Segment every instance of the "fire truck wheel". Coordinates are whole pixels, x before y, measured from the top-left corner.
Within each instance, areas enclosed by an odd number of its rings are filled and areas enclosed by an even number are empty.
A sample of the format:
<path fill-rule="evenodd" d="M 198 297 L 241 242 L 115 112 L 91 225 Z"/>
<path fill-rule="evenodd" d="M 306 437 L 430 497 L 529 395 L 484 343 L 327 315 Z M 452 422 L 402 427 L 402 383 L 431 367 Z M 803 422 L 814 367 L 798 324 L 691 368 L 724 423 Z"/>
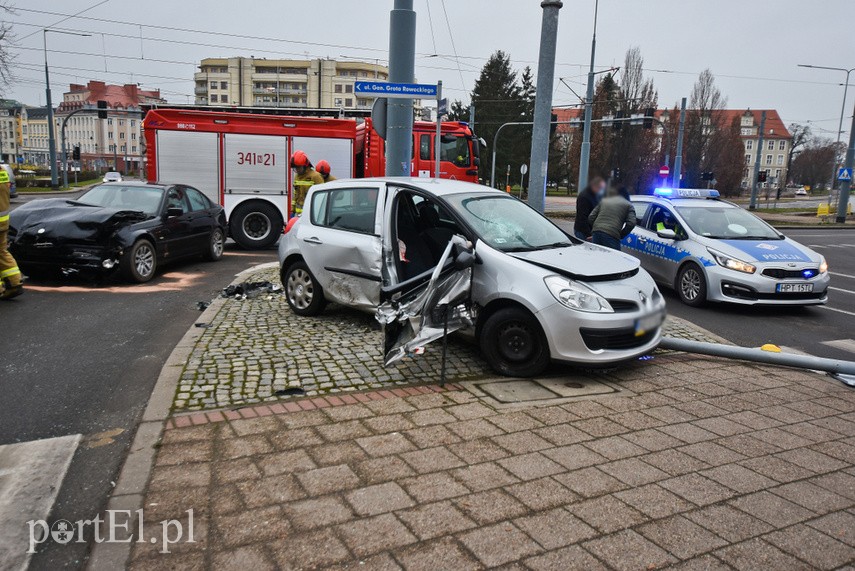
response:
<path fill-rule="evenodd" d="M 265 248 L 275 243 L 281 235 L 283 227 L 282 216 L 274 206 L 263 202 L 255 202 L 239 205 L 232 214 L 230 222 L 230 233 L 233 239 L 242 247 L 246 249 L 260 249 Z"/>

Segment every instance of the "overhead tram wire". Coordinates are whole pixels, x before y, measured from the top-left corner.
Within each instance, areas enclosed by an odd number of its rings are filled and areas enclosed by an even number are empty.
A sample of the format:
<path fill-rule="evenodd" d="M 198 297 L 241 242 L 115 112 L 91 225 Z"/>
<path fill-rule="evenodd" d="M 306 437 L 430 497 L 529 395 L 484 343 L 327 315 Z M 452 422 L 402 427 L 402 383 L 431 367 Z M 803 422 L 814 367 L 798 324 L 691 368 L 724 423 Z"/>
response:
<path fill-rule="evenodd" d="M 460 65 L 459 59 L 457 53 L 456 47 L 447 12 L 445 4 L 445 0 L 440 0 L 446 23 L 452 47 L 454 54 L 454 59 L 456 63 L 459 76 L 461 81 L 461 85 L 465 88 L 466 85 Z"/>
<path fill-rule="evenodd" d="M 65 16 L 64 18 L 47 26 L 40 26 L 41 29 L 46 29 L 51 28 L 67 20 L 78 17 L 82 14 L 100 6 L 108 2 L 110 0 L 101 0 L 101 1 L 74 14 L 55 14 Z M 18 41 L 22 41 L 38 33 L 38 30 L 37 30 L 17 40 Z M 27 9 L 15 8 L 15 11 L 22 10 L 20 11 L 25 11 Z"/>

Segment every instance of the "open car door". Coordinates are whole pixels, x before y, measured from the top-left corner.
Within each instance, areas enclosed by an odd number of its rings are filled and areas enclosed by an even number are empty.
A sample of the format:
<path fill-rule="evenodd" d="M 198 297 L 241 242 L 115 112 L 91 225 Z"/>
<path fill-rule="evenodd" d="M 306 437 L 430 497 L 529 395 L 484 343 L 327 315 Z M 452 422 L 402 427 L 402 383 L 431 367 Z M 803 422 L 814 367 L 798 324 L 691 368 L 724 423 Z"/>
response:
<path fill-rule="evenodd" d="M 384 284 L 380 293 L 380 305 L 376 312 L 376 318 L 383 327 L 384 335 L 384 362 L 387 366 L 407 355 L 416 354 L 427 344 L 457 330 L 473 324 L 469 303 L 473 265 L 476 257 L 470 244 L 463 236 L 455 235 L 448 243 L 437 265 L 433 268 L 404 281 L 398 281 L 395 266 L 395 256 L 400 255 L 397 240 L 392 224 L 397 201 L 391 199 L 395 193 L 395 189 L 390 189 L 390 195 L 386 202 L 388 210 L 384 225 L 383 248 L 383 270 Z"/>

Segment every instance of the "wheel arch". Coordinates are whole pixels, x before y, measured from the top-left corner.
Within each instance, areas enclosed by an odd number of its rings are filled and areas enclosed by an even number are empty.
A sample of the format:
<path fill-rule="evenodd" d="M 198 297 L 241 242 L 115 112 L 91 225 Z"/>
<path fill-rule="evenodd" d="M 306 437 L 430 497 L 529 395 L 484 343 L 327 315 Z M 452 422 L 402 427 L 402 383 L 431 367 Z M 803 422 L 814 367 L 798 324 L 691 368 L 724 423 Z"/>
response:
<path fill-rule="evenodd" d="M 492 300 L 479 310 L 476 325 L 476 337 L 480 336 L 484 323 L 495 313 L 502 309 L 513 307 L 522 309 L 532 315 L 541 327 L 541 330 L 545 332 L 544 328 L 537 314 L 520 301 L 505 297 L 501 297 Z"/>

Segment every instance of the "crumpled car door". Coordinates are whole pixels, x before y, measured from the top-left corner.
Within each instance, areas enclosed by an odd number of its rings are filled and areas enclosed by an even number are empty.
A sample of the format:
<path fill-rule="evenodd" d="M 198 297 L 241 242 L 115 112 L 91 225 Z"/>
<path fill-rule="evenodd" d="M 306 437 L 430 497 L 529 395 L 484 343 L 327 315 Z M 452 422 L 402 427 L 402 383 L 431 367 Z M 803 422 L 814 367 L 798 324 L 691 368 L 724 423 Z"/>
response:
<path fill-rule="evenodd" d="M 421 354 L 425 345 L 455 331 L 472 325 L 473 321 L 469 302 L 474 255 L 468 242 L 461 236 L 454 236 L 445 249 L 439 262 L 426 281 L 417 277 L 397 285 L 381 288 L 381 303 L 376 312 L 376 318 L 383 327 L 384 335 L 384 362 L 387 366 L 408 355 Z"/>

